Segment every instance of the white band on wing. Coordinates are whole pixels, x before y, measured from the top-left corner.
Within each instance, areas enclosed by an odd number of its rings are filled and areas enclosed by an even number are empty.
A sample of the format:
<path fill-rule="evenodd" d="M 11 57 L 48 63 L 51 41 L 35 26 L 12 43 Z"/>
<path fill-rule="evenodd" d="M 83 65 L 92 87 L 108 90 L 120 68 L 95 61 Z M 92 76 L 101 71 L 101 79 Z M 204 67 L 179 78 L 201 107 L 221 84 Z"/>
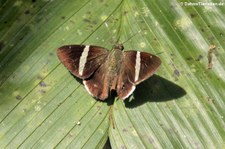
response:
<path fill-rule="evenodd" d="M 80 58 L 79 63 L 79 75 L 83 76 L 81 75 L 83 75 L 84 68 L 87 61 L 87 60 L 89 49 L 90 46 L 88 45 L 86 46 L 85 47 Z"/>

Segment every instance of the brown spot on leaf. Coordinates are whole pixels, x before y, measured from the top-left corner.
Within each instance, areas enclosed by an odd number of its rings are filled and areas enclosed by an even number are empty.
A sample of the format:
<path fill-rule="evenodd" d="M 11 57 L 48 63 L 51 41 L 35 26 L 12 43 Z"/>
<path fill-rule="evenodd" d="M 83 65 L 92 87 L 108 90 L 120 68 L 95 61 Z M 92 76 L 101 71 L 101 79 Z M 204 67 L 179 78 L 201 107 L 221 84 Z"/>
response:
<path fill-rule="evenodd" d="M 127 132 L 128 130 L 125 128 L 122 129 L 123 132 Z"/>
<path fill-rule="evenodd" d="M 31 11 L 27 10 L 23 13 L 27 15 L 31 13 L 29 12 Z"/>
<path fill-rule="evenodd" d="M 180 74 L 179 70 L 175 69 L 174 71 L 174 75 L 178 77 L 180 76 Z"/>
<path fill-rule="evenodd" d="M 178 77 L 180 76 L 180 73 L 178 69 L 175 69 L 173 73 L 173 75 L 175 79 L 175 81 L 178 81 Z"/>
<path fill-rule="evenodd" d="M 204 56 L 200 55 L 196 58 L 196 61 L 200 61 L 203 57 Z"/>
<path fill-rule="evenodd" d="M 47 86 L 45 82 L 43 81 L 42 81 L 38 84 L 42 87 L 46 87 Z"/>
<path fill-rule="evenodd" d="M 91 22 L 89 19 L 83 19 L 84 22 L 92 23 Z"/>
<path fill-rule="evenodd" d="M 46 92 L 46 91 L 41 89 L 41 90 L 38 91 L 42 94 L 45 94 Z"/>
<path fill-rule="evenodd" d="M 193 60 L 193 58 L 191 57 L 187 57 L 186 60 Z"/>
<path fill-rule="evenodd" d="M 23 98 L 19 95 L 17 95 L 16 98 L 17 100 L 21 100 Z"/>
<path fill-rule="evenodd" d="M 192 13 L 190 14 L 191 18 L 197 17 L 196 16 L 196 14 L 194 13 Z"/>

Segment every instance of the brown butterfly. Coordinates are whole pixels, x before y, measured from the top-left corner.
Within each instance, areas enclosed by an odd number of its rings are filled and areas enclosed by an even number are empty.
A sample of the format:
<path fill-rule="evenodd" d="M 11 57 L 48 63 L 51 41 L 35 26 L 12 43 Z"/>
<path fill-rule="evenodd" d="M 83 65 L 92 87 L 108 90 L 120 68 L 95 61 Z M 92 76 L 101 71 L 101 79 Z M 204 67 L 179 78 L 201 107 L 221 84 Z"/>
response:
<path fill-rule="evenodd" d="M 105 100 L 109 95 L 110 91 L 115 91 L 120 99 L 125 99 L 131 95 L 135 89 L 135 86 L 141 82 L 152 76 L 159 66 L 160 66 L 161 62 L 160 58 L 156 56 L 149 53 L 136 51 L 127 51 L 123 52 L 123 44 L 116 44 L 110 52 L 105 48 L 97 46 L 91 45 L 68 45 L 60 47 L 57 52 L 58 57 L 68 70 L 74 75 L 79 78 L 83 80 L 83 83 L 87 91 L 93 96 L 101 100 Z"/>

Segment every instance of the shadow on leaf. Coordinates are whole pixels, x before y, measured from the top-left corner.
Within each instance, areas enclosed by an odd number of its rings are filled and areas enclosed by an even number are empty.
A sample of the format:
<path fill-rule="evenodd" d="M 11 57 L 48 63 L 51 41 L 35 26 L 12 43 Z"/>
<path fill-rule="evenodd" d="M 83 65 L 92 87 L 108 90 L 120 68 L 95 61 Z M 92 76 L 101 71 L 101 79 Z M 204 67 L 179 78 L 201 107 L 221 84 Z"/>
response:
<path fill-rule="evenodd" d="M 131 108 L 133 108 L 141 105 L 147 102 L 162 102 L 176 99 L 181 97 L 185 95 L 186 93 L 186 91 L 184 89 L 177 85 L 159 76 L 155 75 L 152 76 L 152 77 L 147 80 L 136 86 L 136 89 L 133 94 L 130 98 L 125 100 L 124 102 L 126 107 Z"/>

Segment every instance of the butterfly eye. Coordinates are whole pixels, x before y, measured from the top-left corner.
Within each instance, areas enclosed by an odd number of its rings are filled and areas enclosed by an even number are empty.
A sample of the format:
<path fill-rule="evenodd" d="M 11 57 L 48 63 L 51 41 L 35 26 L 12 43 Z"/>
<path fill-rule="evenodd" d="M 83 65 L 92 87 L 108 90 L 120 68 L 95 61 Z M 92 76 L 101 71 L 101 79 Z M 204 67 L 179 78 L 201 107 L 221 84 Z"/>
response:
<path fill-rule="evenodd" d="M 122 44 L 116 44 L 118 45 L 114 45 L 114 49 L 118 49 L 122 51 L 124 48 Z"/>
<path fill-rule="evenodd" d="M 125 85 L 123 83 L 122 88 L 123 89 L 125 89 Z"/>

